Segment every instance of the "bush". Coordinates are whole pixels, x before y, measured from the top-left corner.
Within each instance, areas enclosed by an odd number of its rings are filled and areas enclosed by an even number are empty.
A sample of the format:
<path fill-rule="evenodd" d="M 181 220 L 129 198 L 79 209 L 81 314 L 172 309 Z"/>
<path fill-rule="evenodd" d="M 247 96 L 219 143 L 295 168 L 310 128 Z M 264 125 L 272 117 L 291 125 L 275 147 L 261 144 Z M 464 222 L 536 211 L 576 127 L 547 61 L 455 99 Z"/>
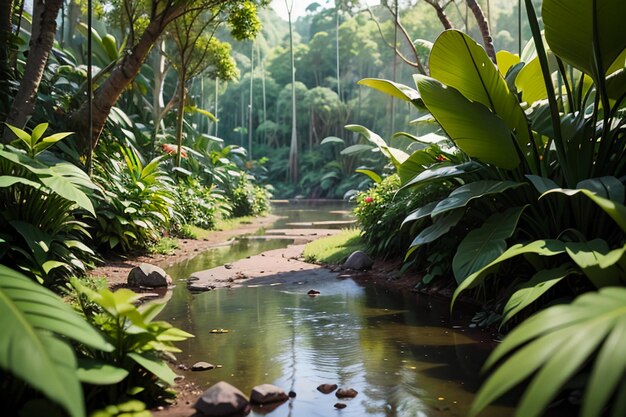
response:
<path fill-rule="evenodd" d="M 189 177 L 180 181 L 177 186 L 178 206 L 181 215 L 185 223 L 205 229 L 210 230 L 215 228 L 216 220 L 227 215 L 232 210 L 222 193 L 218 192 L 214 187 L 207 187 L 195 178 Z M 177 229 L 182 229 L 182 225 L 177 225 Z M 181 230 L 176 230 L 177 233 Z"/>
<path fill-rule="evenodd" d="M 43 137 L 48 124 L 40 124 L 29 134 L 22 130 L 11 127 L 19 138 L 13 145 L 0 145 L 0 225 L 0 262 L 15 267 L 47 286 L 58 284 L 69 276 L 84 273 L 86 267 L 97 259 L 93 251 L 82 242 L 91 238 L 82 219 L 94 216 L 94 209 L 91 200 L 97 188 L 80 168 L 57 157 L 45 149 L 70 134 L 61 133 Z"/>
<path fill-rule="evenodd" d="M 392 174 L 366 191 L 359 193 L 356 198 L 357 206 L 354 211 L 358 223 L 362 230 L 362 234 L 368 248 L 368 252 L 375 256 L 387 257 L 392 256 L 403 256 L 411 242 L 412 231 L 407 227 L 401 228 L 402 223 L 407 214 L 421 206 L 439 198 L 449 190 L 448 186 L 440 184 L 426 187 L 419 192 L 400 190 L 400 177 L 396 174 Z"/>
<path fill-rule="evenodd" d="M 233 207 L 231 217 L 255 216 L 263 214 L 269 210 L 270 202 L 270 195 L 267 189 L 259 185 L 254 184 L 243 174 L 239 180 L 236 187 L 232 190 L 228 196 L 231 200 Z"/>
<path fill-rule="evenodd" d="M 131 149 L 119 147 L 125 162 L 120 162 L 115 158 L 108 157 L 96 167 L 96 181 L 102 189 L 105 197 L 100 200 L 96 209 L 97 219 L 95 238 L 98 245 L 108 249 L 117 248 L 124 252 L 137 248 L 145 248 L 152 243 L 158 241 L 165 231 L 169 230 L 171 222 L 180 215 L 174 210 L 177 193 L 174 182 L 161 167 L 163 157 L 157 157 L 145 165 L 137 153 Z"/>

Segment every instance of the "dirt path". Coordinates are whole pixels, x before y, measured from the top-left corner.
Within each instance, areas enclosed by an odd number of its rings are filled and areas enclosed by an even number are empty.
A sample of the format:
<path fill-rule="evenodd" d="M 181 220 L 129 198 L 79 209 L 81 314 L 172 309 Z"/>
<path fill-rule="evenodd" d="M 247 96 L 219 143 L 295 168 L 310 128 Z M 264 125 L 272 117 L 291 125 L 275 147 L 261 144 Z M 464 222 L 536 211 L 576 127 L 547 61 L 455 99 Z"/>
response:
<path fill-rule="evenodd" d="M 143 262 L 153 264 L 164 268 L 185 260 L 189 259 L 210 248 L 225 245 L 234 238 L 241 235 L 252 234 L 262 228 L 266 228 L 274 224 L 279 217 L 274 215 L 266 215 L 268 216 L 253 219 L 247 224 L 243 224 L 233 230 L 217 231 L 211 232 L 207 238 L 203 239 L 179 239 L 179 248 L 169 255 L 156 254 L 152 255 L 148 254 L 136 256 L 121 257 L 106 259 L 104 265 L 97 267 L 88 274 L 93 277 L 103 277 L 107 280 L 109 287 L 117 287 L 125 285 L 129 273 L 132 268 Z"/>

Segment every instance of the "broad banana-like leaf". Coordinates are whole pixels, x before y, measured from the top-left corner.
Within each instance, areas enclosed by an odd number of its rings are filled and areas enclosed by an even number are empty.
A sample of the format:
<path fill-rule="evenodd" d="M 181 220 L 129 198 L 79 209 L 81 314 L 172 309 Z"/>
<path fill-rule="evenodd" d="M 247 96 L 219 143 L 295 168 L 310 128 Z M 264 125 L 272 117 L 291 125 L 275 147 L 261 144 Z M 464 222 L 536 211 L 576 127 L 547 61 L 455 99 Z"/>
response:
<path fill-rule="evenodd" d="M 434 156 L 425 151 L 420 150 L 413 153 L 397 168 L 397 171 L 401 181 L 401 185 L 406 183 L 424 171 L 428 167 L 438 162 Z"/>
<path fill-rule="evenodd" d="M 379 135 L 360 125 L 347 125 L 344 127 L 348 130 L 358 133 L 374 145 L 378 147 L 383 154 L 397 167 L 408 159 L 409 155 L 401 150 L 387 145 L 387 144 Z"/>
<path fill-rule="evenodd" d="M 509 181 L 485 180 L 480 180 L 464 185 L 452 191 L 447 198 L 441 200 L 433 210 L 431 216 L 435 216 L 450 210 L 466 206 L 470 201 L 487 196 L 492 196 L 495 194 L 499 194 L 507 190 L 525 185 L 524 183 Z"/>
<path fill-rule="evenodd" d="M 518 313 L 538 299 L 551 288 L 573 272 L 575 271 L 571 264 L 566 263 L 556 268 L 542 270 L 538 272 L 529 280 L 518 286 L 515 292 L 509 299 L 503 310 L 503 317 L 499 327 L 502 326 Z"/>
<path fill-rule="evenodd" d="M 360 173 L 361 173 L 369 177 L 374 183 L 378 184 L 382 182 L 382 179 L 380 175 L 379 175 L 375 172 L 371 170 L 365 169 L 358 169 L 354 171 Z"/>
<path fill-rule="evenodd" d="M 542 256 L 553 256 L 561 254 L 565 252 L 565 247 L 564 243 L 558 240 L 548 239 L 550 240 L 539 240 L 531 242 L 527 244 L 516 244 L 507 249 L 503 254 L 480 270 L 475 272 L 469 276 L 462 282 L 458 286 L 453 296 L 451 304 L 451 309 L 460 293 L 466 290 L 479 285 L 483 283 L 487 276 L 496 271 L 502 262 L 521 255 L 532 254 L 538 254 Z"/>
<path fill-rule="evenodd" d="M 0 326 L 4 335 L 0 340 L 0 366 L 26 382 L 60 405 L 73 417 L 85 416 L 84 403 L 80 383 L 76 373 L 76 361 L 72 349 L 63 339 L 57 338 L 55 333 L 108 352 L 113 349 L 97 331 L 93 328 L 56 295 L 28 278 L 0 264 Z"/>
<path fill-rule="evenodd" d="M 550 190 L 560 188 L 554 181 L 548 178 L 535 175 L 525 175 L 538 192 L 542 194 Z"/>
<path fill-rule="evenodd" d="M 320 145 L 325 145 L 323 144 L 332 143 L 343 144 L 346 142 L 342 139 L 334 136 L 329 136 L 325 138 L 320 142 Z"/>
<path fill-rule="evenodd" d="M 565 242 L 566 250 L 571 259 L 576 263 L 596 288 L 621 285 L 626 284 L 619 279 L 624 277 L 624 273 L 618 267 L 612 265 L 602 268 L 600 264 L 606 265 L 604 259 L 611 251 L 607 243 L 601 239 L 596 239 L 586 242 Z"/>
<path fill-rule="evenodd" d="M 626 206 L 611 200 L 599 196 L 590 190 L 584 189 L 570 190 L 572 189 L 563 189 L 559 188 L 548 191 L 541 195 L 540 199 L 551 193 L 560 193 L 571 196 L 581 193 L 585 195 L 595 203 L 612 218 L 623 231 L 626 231 Z"/>
<path fill-rule="evenodd" d="M 508 71 L 512 67 L 521 62 L 519 56 L 510 52 L 505 50 L 501 50 L 496 53 L 496 61 L 499 73 L 502 77 L 506 77 Z"/>
<path fill-rule="evenodd" d="M 427 108 L 455 144 L 469 156 L 505 169 L 514 169 L 519 165 L 520 161 L 513 138 L 512 131 L 499 116 L 477 101 L 471 101 L 454 88 L 445 86 L 435 79 L 424 76 L 415 76 L 417 85 Z"/>
<path fill-rule="evenodd" d="M 461 283 L 466 277 L 487 265 L 503 253 L 506 249 L 506 239 L 510 238 L 515 231 L 520 217 L 525 207 L 525 206 L 511 208 L 501 213 L 497 213 L 493 215 L 479 228 L 469 232 L 460 244 L 453 259 L 452 266 L 453 272 L 457 283 Z"/>
<path fill-rule="evenodd" d="M 613 201 L 622 204 L 624 203 L 625 195 L 625 187 L 619 179 L 611 176 L 605 176 L 603 177 L 587 179 L 579 182 L 576 186 L 577 189 L 587 189 L 599 196 Z"/>
<path fill-rule="evenodd" d="M 430 215 L 436 206 L 439 201 L 435 201 L 427 204 L 419 208 L 408 215 L 404 220 L 401 226 L 402 227 L 407 223 L 411 222 L 416 221 Z"/>
<path fill-rule="evenodd" d="M 537 101 L 547 99 L 548 95 L 545 83 L 541 81 L 543 77 L 539 59 L 535 57 L 520 70 L 515 80 L 515 85 L 518 90 L 522 92 L 522 100 L 530 106 Z"/>
<path fill-rule="evenodd" d="M 516 410 L 516 416 L 537 417 L 544 413 L 548 405 L 571 379 L 586 366 L 591 366 L 591 374 L 583 395 L 582 417 L 594 417 L 602 414 L 611 397 L 615 399 L 611 410 L 613 416 L 626 415 L 626 403 L 621 401 L 626 379 L 626 357 L 623 353 L 623 347 L 626 343 L 626 288 L 608 287 L 596 292 L 590 292 L 580 296 L 569 305 L 559 305 L 547 308 L 528 319 L 510 333 L 487 360 L 484 369 L 491 369 L 505 356 L 509 356 L 493 373 L 479 391 L 470 411 L 470 416 L 474 416 L 488 404 L 522 382 L 528 385 Z M 525 381 L 532 376 L 530 383 Z"/>
<path fill-rule="evenodd" d="M 414 186 L 422 185 L 434 180 L 444 179 L 461 176 L 470 173 L 478 171 L 484 168 L 484 166 L 474 161 L 470 161 L 459 165 L 446 166 L 439 168 L 426 170 L 421 173 L 401 187 L 404 188 Z"/>
<path fill-rule="evenodd" d="M 410 102 L 416 105 L 422 105 L 421 98 L 419 92 L 412 88 L 405 85 L 388 80 L 372 78 L 366 78 L 359 81 L 357 84 L 366 86 L 384 93 L 401 100 Z"/>
<path fill-rule="evenodd" d="M 567 62 L 575 67 L 592 76 L 596 82 L 604 76 L 618 56 L 626 49 L 626 37 L 623 32 L 623 23 L 626 18 L 626 3 L 622 0 L 545 0 L 542 6 L 542 14 L 546 40 L 553 52 Z"/>
<path fill-rule="evenodd" d="M 445 234 L 458 224 L 458 223 L 463 217 L 465 210 L 461 209 L 457 209 L 448 213 L 446 213 L 434 219 L 432 225 L 423 229 L 419 235 L 415 238 L 411 244 L 409 253 L 411 253 L 420 246 L 434 241 Z"/>
<path fill-rule="evenodd" d="M 606 78 L 606 88 L 608 96 L 613 100 L 617 100 L 626 94 L 626 69 L 623 68 Z"/>
<path fill-rule="evenodd" d="M 516 96 L 510 91 L 504 78 L 490 59 L 483 48 L 467 35 L 457 30 L 447 30 L 440 35 L 435 42 L 429 59 L 430 75 L 444 84 L 457 90 L 470 101 L 481 103 L 501 118 L 509 129 L 516 132 L 520 149 L 525 149 L 530 140 L 527 120 Z M 421 89 L 419 89 L 428 107 L 428 102 Z"/>
<path fill-rule="evenodd" d="M 340 152 L 341 155 L 351 155 L 367 151 L 370 151 L 375 148 L 371 145 L 367 144 L 356 144 L 347 147 Z"/>

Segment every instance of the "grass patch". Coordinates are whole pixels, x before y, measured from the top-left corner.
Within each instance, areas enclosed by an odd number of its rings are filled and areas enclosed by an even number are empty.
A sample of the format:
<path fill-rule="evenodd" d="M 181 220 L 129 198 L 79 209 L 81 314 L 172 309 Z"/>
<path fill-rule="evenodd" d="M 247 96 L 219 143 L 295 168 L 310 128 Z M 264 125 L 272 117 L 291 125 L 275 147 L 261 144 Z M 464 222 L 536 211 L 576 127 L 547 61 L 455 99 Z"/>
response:
<path fill-rule="evenodd" d="M 305 261 L 326 264 L 333 264 L 342 263 L 353 251 L 365 249 L 365 244 L 362 240 L 360 234 L 360 230 L 356 229 L 345 229 L 337 235 L 321 238 L 307 244 L 305 247 L 303 254 Z"/>
<path fill-rule="evenodd" d="M 177 239 L 168 237 L 164 237 L 157 242 L 155 244 L 151 245 L 147 248 L 149 253 L 154 254 L 170 255 L 174 253 L 174 251 L 180 247 L 179 243 Z"/>
<path fill-rule="evenodd" d="M 262 216 L 245 216 L 241 217 L 227 219 L 220 219 L 216 221 L 215 230 L 222 231 L 226 231 L 230 230 L 235 229 L 243 225 L 248 225 L 252 223 L 256 218 Z"/>

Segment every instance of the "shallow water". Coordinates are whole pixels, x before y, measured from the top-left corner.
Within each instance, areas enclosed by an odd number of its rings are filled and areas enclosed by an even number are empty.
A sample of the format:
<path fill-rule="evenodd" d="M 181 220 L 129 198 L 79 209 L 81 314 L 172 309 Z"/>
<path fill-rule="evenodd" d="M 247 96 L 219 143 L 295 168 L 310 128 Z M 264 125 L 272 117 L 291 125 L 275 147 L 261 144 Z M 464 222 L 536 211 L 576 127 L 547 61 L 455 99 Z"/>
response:
<path fill-rule="evenodd" d="M 483 333 L 464 328 L 452 328 L 449 321 L 449 301 L 361 286 L 349 279 L 330 279 L 314 284 L 226 289 L 197 294 L 190 294 L 182 284 L 177 287 L 160 317 L 197 336 L 178 345 L 183 351 L 177 359 L 189 366 L 198 361 L 206 361 L 223 367 L 205 372 L 184 372 L 186 379 L 195 382 L 203 389 L 224 379 L 248 394 L 254 385 L 269 383 L 297 392 L 297 397 L 267 414 L 271 416 L 311 417 L 316 416 L 466 416 L 478 384 L 478 370 L 492 348 L 491 342 Z M 283 241 L 247 239 L 230 248 L 218 248 L 198 259 L 169 270 L 174 279 L 185 279 L 198 268 L 205 269 L 288 243 Z M 337 411 L 332 406 L 338 401 L 334 394 L 323 395 L 315 389 L 321 383 L 336 383 L 341 387 L 351 387 L 360 392 L 356 398 L 343 401 L 348 407 Z M 504 406 L 494 406 L 481 416 L 510 416 L 513 410 Z M 313 299 L 305 294 L 312 287 L 322 293 Z M 219 334 L 209 333 L 213 329 L 229 329 L 228 333 Z M 265 415 L 269 409 L 253 411 L 252 416 Z"/>

